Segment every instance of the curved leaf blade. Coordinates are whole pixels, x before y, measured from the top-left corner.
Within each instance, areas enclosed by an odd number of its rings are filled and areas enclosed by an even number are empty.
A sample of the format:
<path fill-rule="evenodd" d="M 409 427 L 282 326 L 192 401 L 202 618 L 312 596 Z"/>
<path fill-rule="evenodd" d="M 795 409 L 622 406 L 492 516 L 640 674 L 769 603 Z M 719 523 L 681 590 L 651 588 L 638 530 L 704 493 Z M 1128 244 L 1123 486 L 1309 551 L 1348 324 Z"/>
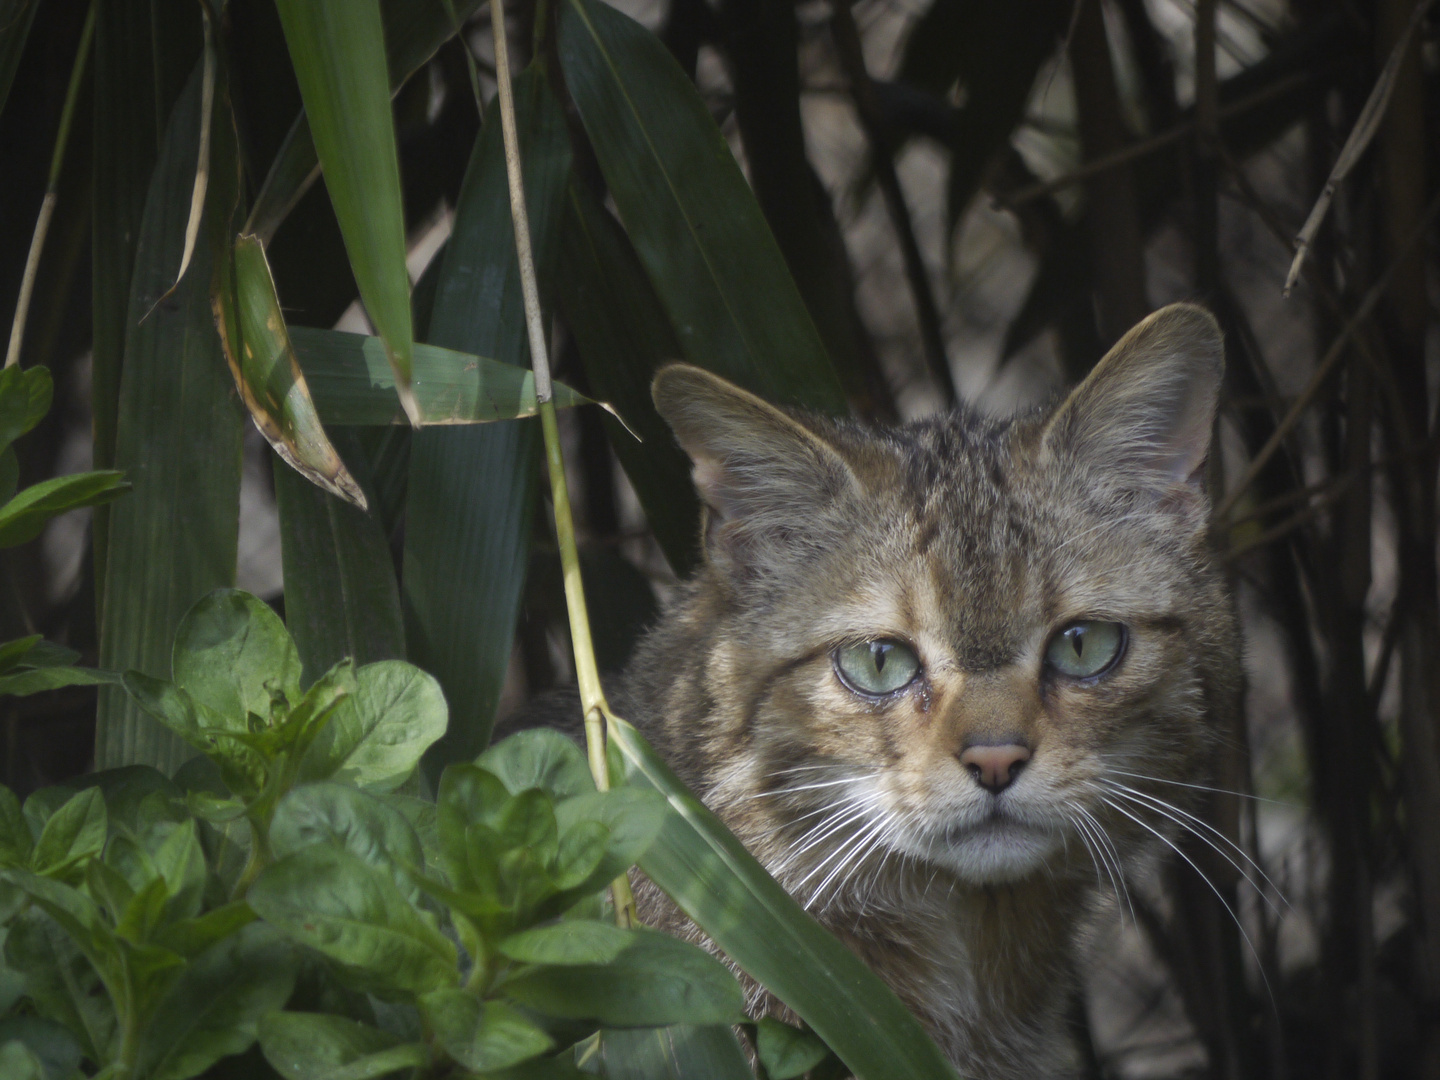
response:
<path fill-rule="evenodd" d="M 687 359 L 775 400 L 844 415 L 849 407 L 834 368 L 755 199 L 698 92 L 658 38 L 629 18 L 596 0 L 567 0 L 560 13 L 559 48 L 566 81 L 630 238 L 669 315 Z"/>
<path fill-rule="evenodd" d="M 641 857 L 638 864 L 732 960 L 789 1006 L 828 1044 L 860 1080 L 881 1080 L 896 1076 L 957 1080 L 954 1068 L 892 991 L 853 953 L 813 920 L 705 806 L 690 793 L 632 725 L 613 718 L 608 731 L 625 761 L 629 781 L 659 790 L 673 808 L 658 838 Z"/>
<path fill-rule="evenodd" d="M 420 424 L 411 389 L 413 338 L 398 161 L 389 91 L 390 85 L 379 0 L 276 0 L 316 150 L 362 300 L 385 345 L 401 405 L 414 424 Z"/>

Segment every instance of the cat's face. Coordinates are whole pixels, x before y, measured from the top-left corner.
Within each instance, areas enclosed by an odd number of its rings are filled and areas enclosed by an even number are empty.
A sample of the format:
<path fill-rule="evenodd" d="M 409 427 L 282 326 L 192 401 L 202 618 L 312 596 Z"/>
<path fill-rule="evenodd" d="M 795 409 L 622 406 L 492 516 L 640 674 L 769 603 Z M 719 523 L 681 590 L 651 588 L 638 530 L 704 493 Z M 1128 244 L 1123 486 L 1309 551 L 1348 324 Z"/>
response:
<path fill-rule="evenodd" d="M 711 747 L 726 758 L 715 797 L 783 838 L 774 867 L 794 890 L 816 896 L 890 852 L 937 865 L 975 884 L 1007 882 L 1081 863 L 1109 873 L 1157 814 L 1146 798 L 1175 802 L 1176 787 L 1198 780 L 1207 743 L 1207 708 L 1234 667 L 1234 628 L 1223 586 L 1205 553 L 1206 503 L 1196 478 L 1208 447 L 1220 369 L 1218 333 L 1209 317 L 1195 308 L 1171 308 L 1139 326 L 1059 409 L 1002 424 L 959 414 L 885 433 L 785 415 L 695 369 L 670 369 L 657 380 L 657 400 L 696 465 L 696 481 L 709 509 L 706 575 L 717 595 L 704 678 L 715 708 Z"/>

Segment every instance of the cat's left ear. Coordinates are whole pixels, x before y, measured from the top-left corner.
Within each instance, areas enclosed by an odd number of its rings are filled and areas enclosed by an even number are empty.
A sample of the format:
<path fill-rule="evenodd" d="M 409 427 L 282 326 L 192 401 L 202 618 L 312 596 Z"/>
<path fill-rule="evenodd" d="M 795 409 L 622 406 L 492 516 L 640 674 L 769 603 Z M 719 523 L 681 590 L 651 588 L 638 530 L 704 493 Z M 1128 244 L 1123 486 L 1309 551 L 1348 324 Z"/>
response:
<path fill-rule="evenodd" d="M 1223 336 L 1213 315 L 1192 304 L 1173 304 L 1156 312 L 1129 330 L 1055 412 L 1043 430 L 1042 452 L 1099 466 L 1123 486 L 1151 491 L 1158 496 L 1187 489 L 1200 491 L 1202 467 L 1208 453 L 1224 367 Z"/>

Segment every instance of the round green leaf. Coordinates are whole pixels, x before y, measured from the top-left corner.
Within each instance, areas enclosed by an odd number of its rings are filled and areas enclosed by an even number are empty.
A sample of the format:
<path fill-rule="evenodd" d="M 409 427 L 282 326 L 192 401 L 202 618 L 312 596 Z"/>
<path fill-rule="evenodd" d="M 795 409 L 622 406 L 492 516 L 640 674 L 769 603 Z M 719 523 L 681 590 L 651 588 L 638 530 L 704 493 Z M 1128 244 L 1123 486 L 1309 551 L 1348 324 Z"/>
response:
<path fill-rule="evenodd" d="M 473 993 L 458 989 L 445 989 L 426 994 L 419 1001 L 420 1010 L 439 1043 L 450 1056 L 465 1067 L 479 1071 L 502 1069 L 543 1054 L 555 1044 L 552 1038 L 513 1008 L 501 1002 L 485 1002 Z"/>
<path fill-rule="evenodd" d="M 421 1066 L 429 1058 L 423 1045 L 416 1043 L 404 1044 L 393 1035 L 340 1016 L 293 1012 L 273 1012 L 261 1018 L 258 1027 L 258 1038 L 266 1060 L 288 1080 L 368 1080 L 402 1068 Z"/>
<path fill-rule="evenodd" d="M 594 792 L 595 788 L 584 754 L 576 743 L 553 729 L 533 728 L 516 733 L 493 745 L 477 758 L 475 763 L 499 777 L 511 793 L 516 795 L 530 788 L 541 788 L 557 799 Z"/>
<path fill-rule="evenodd" d="M 221 588 L 200 599 L 184 616 L 176 633 L 172 659 L 175 682 L 194 699 L 229 721 L 242 720 L 252 713 L 268 721 L 271 713 L 271 687 L 281 692 L 292 702 L 300 701 L 300 657 L 280 618 L 263 602 L 246 592 Z"/>
<path fill-rule="evenodd" d="M 829 1053 L 825 1044 L 812 1033 L 794 1027 L 767 1016 L 757 1021 L 756 1047 L 759 1058 L 771 1080 L 791 1080 L 802 1075 L 821 1062 Z"/>
<path fill-rule="evenodd" d="M 500 942 L 497 948 L 502 955 L 517 961 L 540 964 L 577 965 L 611 963 L 635 943 L 640 931 L 623 929 L 608 923 L 585 919 L 572 919 L 548 926 L 534 928 L 511 935 Z"/>
<path fill-rule="evenodd" d="M 330 843 L 392 873 L 405 893 L 413 894 L 414 887 L 395 863 L 418 869 L 424 866 L 424 856 L 418 836 L 404 815 L 381 799 L 344 784 L 324 782 L 300 786 L 287 794 L 278 805 L 270 829 L 271 849 L 279 858 L 315 843 Z"/>

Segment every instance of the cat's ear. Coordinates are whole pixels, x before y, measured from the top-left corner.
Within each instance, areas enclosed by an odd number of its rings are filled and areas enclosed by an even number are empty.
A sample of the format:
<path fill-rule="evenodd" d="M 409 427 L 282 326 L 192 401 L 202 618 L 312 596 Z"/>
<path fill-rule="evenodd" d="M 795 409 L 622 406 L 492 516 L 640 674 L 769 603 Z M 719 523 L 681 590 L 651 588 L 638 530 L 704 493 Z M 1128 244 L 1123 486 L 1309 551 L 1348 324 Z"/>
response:
<path fill-rule="evenodd" d="M 761 557 L 764 549 L 805 547 L 807 538 L 817 541 L 827 511 L 857 481 L 838 451 L 804 424 L 754 395 L 701 368 L 675 363 L 658 371 L 651 388 L 656 407 L 693 463 L 692 478 L 706 509 L 706 545 L 745 562 Z"/>
<path fill-rule="evenodd" d="M 1215 318 L 1202 308 L 1188 304 L 1173 304 L 1154 313 L 1127 332 L 1047 422 L 1042 443 L 1046 453 L 1099 465 L 1124 486 L 1150 490 L 1158 496 L 1185 489 L 1200 490 L 1201 470 L 1209 450 L 1224 366 L 1223 338 Z"/>

